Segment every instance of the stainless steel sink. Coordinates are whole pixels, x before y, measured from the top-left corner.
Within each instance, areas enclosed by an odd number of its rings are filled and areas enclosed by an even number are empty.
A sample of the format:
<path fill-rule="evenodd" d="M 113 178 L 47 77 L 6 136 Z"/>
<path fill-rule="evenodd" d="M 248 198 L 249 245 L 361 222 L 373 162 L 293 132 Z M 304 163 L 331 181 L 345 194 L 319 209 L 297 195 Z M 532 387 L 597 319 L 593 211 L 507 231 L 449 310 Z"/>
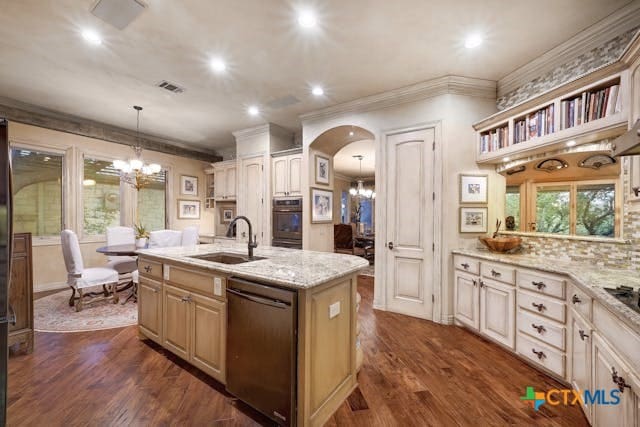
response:
<path fill-rule="evenodd" d="M 250 258 L 247 256 L 232 253 L 219 252 L 215 253 L 191 256 L 189 257 L 203 260 L 225 264 L 238 264 L 260 260 L 266 259 L 267 258 L 254 256 L 255 257 Z"/>

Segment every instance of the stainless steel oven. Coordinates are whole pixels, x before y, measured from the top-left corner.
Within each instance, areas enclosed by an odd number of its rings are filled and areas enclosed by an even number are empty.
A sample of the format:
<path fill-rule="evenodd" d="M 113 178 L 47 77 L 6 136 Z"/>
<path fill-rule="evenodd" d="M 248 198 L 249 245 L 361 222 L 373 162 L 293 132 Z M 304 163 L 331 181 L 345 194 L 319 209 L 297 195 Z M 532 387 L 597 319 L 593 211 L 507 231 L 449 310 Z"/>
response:
<path fill-rule="evenodd" d="M 294 199 L 273 199 L 272 222 L 273 238 L 272 245 L 276 246 L 292 248 L 302 248 L 302 198 Z"/>

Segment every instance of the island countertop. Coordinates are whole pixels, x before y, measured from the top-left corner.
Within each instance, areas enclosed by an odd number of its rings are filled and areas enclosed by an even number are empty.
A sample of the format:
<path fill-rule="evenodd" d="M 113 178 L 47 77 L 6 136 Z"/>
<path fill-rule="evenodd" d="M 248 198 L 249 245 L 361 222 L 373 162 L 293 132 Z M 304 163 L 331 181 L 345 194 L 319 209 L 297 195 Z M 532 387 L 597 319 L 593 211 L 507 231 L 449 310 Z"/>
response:
<path fill-rule="evenodd" d="M 161 261 L 176 262 L 200 268 L 228 274 L 239 277 L 296 289 L 307 289 L 356 272 L 368 266 L 368 261 L 360 257 L 349 255 L 265 246 L 260 246 L 254 250 L 254 256 L 267 258 L 260 260 L 231 265 L 214 262 L 191 257 L 218 252 L 230 253 L 247 256 L 247 244 L 230 241 L 210 244 L 203 244 L 190 247 L 174 247 L 143 249 L 137 251 L 139 255 Z"/>

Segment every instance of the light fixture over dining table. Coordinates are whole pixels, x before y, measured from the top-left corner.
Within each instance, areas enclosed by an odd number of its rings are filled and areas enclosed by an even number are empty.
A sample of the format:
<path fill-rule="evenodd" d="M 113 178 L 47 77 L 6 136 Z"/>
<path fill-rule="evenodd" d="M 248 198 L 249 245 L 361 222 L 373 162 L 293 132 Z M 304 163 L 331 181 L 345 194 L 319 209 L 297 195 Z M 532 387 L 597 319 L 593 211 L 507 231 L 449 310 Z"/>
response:
<path fill-rule="evenodd" d="M 363 155 L 354 155 L 353 158 L 359 160 L 360 164 L 360 174 L 358 180 L 357 178 L 356 186 L 350 188 L 349 193 L 353 196 L 368 198 L 375 198 L 376 196 L 375 192 L 371 189 L 364 189 L 364 181 L 362 177 L 362 161 L 364 157 Z"/>
<path fill-rule="evenodd" d="M 139 131 L 140 127 L 140 113 L 143 108 L 139 106 L 133 106 L 137 113 L 136 126 L 136 134 L 135 143 L 132 147 L 135 156 L 126 161 L 122 160 L 117 160 L 113 161 L 113 167 L 120 172 L 121 181 L 131 185 L 138 190 L 142 189 L 152 182 L 151 175 L 158 173 L 162 170 L 161 166 L 155 163 L 145 164 L 142 158 L 142 148 L 140 145 Z"/>

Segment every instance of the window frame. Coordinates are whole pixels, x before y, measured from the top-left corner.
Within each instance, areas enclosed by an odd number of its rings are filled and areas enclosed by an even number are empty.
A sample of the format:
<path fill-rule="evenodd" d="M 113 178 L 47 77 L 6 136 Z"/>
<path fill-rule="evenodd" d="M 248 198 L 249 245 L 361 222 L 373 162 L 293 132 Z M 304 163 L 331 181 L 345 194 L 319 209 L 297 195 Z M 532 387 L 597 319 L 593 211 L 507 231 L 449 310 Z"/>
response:
<path fill-rule="evenodd" d="M 532 233 L 532 235 L 545 236 L 551 236 L 560 238 L 607 239 L 613 240 L 622 238 L 622 205 L 623 201 L 622 186 L 619 177 L 605 177 L 598 179 L 546 181 L 528 181 L 520 184 L 521 210 L 520 232 Z M 592 235 L 580 235 L 576 234 L 577 222 L 577 191 L 578 187 L 588 185 L 593 185 L 605 184 L 614 186 L 614 233 L 613 237 Z M 548 187 L 550 186 L 565 186 L 569 187 L 570 194 L 569 209 L 569 234 L 539 232 L 537 230 L 537 191 L 538 187 Z M 536 229 L 531 228 L 532 223 L 536 223 Z"/>
<path fill-rule="evenodd" d="M 165 219 L 164 223 L 165 229 L 171 229 L 170 224 L 170 210 L 169 201 L 171 196 L 172 196 L 170 183 L 171 169 L 169 166 L 162 166 L 161 172 L 165 172 L 165 199 L 164 208 L 165 212 L 164 219 Z M 134 190 L 134 194 L 132 198 L 132 210 L 133 214 L 132 223 L 135 223 L 135 219 L 138 213 L 138 197 L 139 191 Z"/>
<path fill-rule="evenodd" d="M 18 150 L 37 151 L 62 157 L 61 174 L 61 226 L 62 230 L 72 228 L 72 221 L 73 215 L 68 203 L 68 195 L 72 194 L 69 177 L 70 160 L 73 155 L 73 148 L 62 149 L 26 141 L 9 138 L 9 143 L 10 157 L 12 150 Z M 40 236 L 32 235 L 32 246 L 44 246 L 61 245 L 61 236 Z"/>

